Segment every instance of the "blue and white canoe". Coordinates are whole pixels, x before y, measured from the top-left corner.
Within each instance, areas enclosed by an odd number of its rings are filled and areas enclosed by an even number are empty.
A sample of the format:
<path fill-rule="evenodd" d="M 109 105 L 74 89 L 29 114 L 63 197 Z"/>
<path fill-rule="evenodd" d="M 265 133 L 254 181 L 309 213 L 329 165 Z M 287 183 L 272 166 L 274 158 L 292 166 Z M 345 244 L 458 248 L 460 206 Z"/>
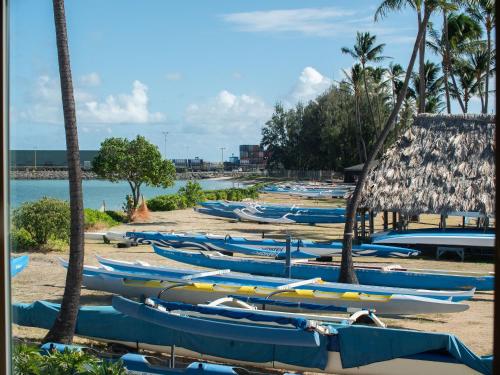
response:
<path fill-rule="evenodd" d="M 360 284 L 417 289 L 456 290 L 470 290 L 474 288 L 478 291 L 490 291 L 494 289 L 494 275 L 487 273 L 480 273 L 442 270 L 410 269 L 394 265 L 382 267 L 355 265 L 355 271 Z M 234 271 L 265 276 L 286 277 L 287 273 L 286 265 L 283 260 L 274 260 L 258 258 L 246 258 L 227 256 L 220 253 L 189 252 L 163 247 L 153 246 L 157 254 L 175 261 L 187 264 L 216 269 L 230 269 Z M 340 266 L 335 264 L 311 261 L 295 261 L 291 263 L 290 273 L 292 278 L 301 279 L 309 279 L 315 277 L 319 277 L 325 281 L 337 282 L 340 272 Z"/>
<path fill-rule="evenodd" d="M 372 242 L 378 244 L 416 245 L 439 246 L 464 247 L 468 248 L 471 247 L 492 248 L 495 244 L 495 235 L 494 230 L 490 229 L 487 230 L 479 229 L 450 228 L 442 229 L 418 229 L 403 231 L 392 231 L 376 233 L 372 235 Z"/>
<path fill-rule="evenodd" d="M 169 310 L 165 308 L 165 315 L 170 312 L 186 317 L 185 326 L 169 328 L 168 316 L 161 320 L 161 324 L 151 323 L 143 307 L 134 305 L 132 301 L 119 301 L 115 299 L 114 303 L 122 309 L 127 309 L 126 315 L 109 306 L 84 306 L 79 309 L 75 335 L 109 343 L 115 343 L 127 346 L 133 349 L 169 353 L 174 345 L 178 355 L 205 360 L 229 362 L 241 366 L 251 365 L 260 367 L 324 373 L 351 374 L 419 375 L 423 373 L 432 374 L 455 375 L 492 374 L 492 357 L 478 357 L 456 337 L 448 334 L 420 332 L 410 330 L 360 326 L 341 319 L 336 322 L 328 321 L 322 330 L 321 318 L 313 331 L 309 329 L 308 334 L 319 338 L 319 345 L 313 347 L 258 343 L 246 341 L 238 341 L 193 333 L 183 330 L 190 327 L 193 320 L 220 320 L 220 316 L 195 313 L 181 306 Z M 17 325 L 49 329 L 59 314 L 60 306 L 53 303 L 38 301 L 31 304 L 19 303 L 13 305 L 13 322 Z M 275 312 L 274 317 L 268 313 L 265 321 L 240 320 L 241 324 L 264 325 L 284 329 L 297 329 L 289 324 L 283 324 L 283 315 Z M 239 320 L 234 318 L 225 318 L 227 323 L 226 332 L 232 330 Z M 253 318 L 255 310 L 242 311 L 235 316 Z M 306 323 L 313 319 L 305 317 Z M 229 313 L 237 314 L 235 309 Z"/>
<path fill-rule="evenodd" d="M 13 277 L 24 270 L 28 265 L 29 261 L 29 257 L 27 255 L 23 255 L 25 256 L 13 257 L 11 258 L 10 263 L 10 269 L 11 277 Z"/>
<path fill-rule="evenodd" d="M 345 215 L 346 209 L 342 207 L 314 207 L 295 205 L 287 205 L 267 204 L 255 202 L 242 202 L 220 201 L 206 201 L 204 202 L 198 202 L 202 207 L 210 209 L 216 209 L 233 212 L 236 209 L 250 209 L 255 210 L 261 213 L 264 213 L 270 217 L 278 217 L 288 213 L 295 213 L 300 212 L 304 214 L 334 216 L 341 215 Z"/>
<path fill-rule="evenodd" d="M 238 253 L 249 255 L 258 255 L 272 257 L 284 257 L 286 250 L 286 241 L 271 239 L 257 239 L 209 234 L 176 233 L 156 232 L 127 232 L 126 237 L 144 244 L 155 244 L 161 246 L 170 246 L 178 248 L 192 248 L 202 250 L 220 251 Z M 341 256 L 342 242 L 325 242 L 309 240 L 295 240 L 291 241 L 292 258 L 313 258 Z M 352 246 L 353 256 L 401 257 L 415 256 L 419 254 L 418 250 L 408 248 L 374 244 L 361 244 Z"/>
<path fill-rule="evenodd" d="M 251 210 L 247 208 L 245 209 L 235 209 L 234 212 L 239 218 L 241 220 L 263 223 L 286 224 L 326 224 L 345 223 L 345 215 L 322 215 L 306 213 L 299 211 L 295 213 L 286 213 L 280 216 L 270 215 L 266 212 L 260 212 L 257 210 Z"/>
<path fill-rule="evenodd" d="M 445 291 L 413 291 L 424 295 L 431 294 L 432 297 L 403 294 L 390 294 L 389 288 L 366 286 L 333 286 L 323 282 L 318 278 L 310 280 L 299 280 L 279 278 L 273 278 L 234 273 L 229 270 L 202 272 L 172 268 L 161 268 L 127 262 L 99 259 L 107 265 L 100 267 L 84 266 L 83 285 L 89 289 L 107 292 L 134 298 L 153 297 L 160 295 L 167 300 L 195 304 L 223 298 L 229 295 L 241 298 L 251 297 L 261 300 L 262 304 L 281 311 L 300 312 L 315 312 L 328 313 L 332 311 L 355 312 L 361 310 L 374 310 L 380 315 L 389 315 L 393 316 L 406 315 L 461 312 L 469 309 L 468 305 L 452 301 L 452 298 L 460 300 L 470 297 L 471 292 L 459 295 Z M 127 266 L 129 271 L 121 271 L 111 268 L 109 264 Z M 358 290 L 373 288 L 373 293 L 367 294 Z M 281 305 L 271 304 L 270 297 Z M 62 266 L 67 267 L 67 262 L 61 260 Z M 130 271 L 135 268 L 139 272 Z"/>

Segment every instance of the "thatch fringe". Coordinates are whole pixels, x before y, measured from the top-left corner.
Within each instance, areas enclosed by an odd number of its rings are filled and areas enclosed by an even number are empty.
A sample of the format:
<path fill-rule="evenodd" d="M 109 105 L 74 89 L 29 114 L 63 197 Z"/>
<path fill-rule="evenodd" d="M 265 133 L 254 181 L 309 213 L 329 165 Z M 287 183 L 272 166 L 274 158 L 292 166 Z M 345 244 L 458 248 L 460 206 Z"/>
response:
<path fill-rule="evenodd" d="M 404 214 L 413 215 L 421 213 L 436 213 L 445 214 L 455 211 L 477 211 L 488 214 L 495 214 L 495 164 L 494 160 L 495 150 L 494 138 L 495 134 L 495 117 L 488 115 L 445 115 L 423 114 L 416 117 L 413 125 L 382 157 L 379 164 L 372 172 L 367 181 L 361 206 L 378 211 L 398 211 Z"/>

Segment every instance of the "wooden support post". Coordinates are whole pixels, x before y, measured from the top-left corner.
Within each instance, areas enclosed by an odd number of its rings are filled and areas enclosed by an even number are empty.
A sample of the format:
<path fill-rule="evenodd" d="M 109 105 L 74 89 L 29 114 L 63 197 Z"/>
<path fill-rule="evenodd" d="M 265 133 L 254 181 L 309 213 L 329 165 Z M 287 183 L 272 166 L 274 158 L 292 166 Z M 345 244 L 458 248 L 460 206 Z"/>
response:
<path fill-rule="evenodd" d="M 370 237 L 374 232 L 374 214 L 373 210 L 370 210 L 369 213 L 369 231 Z"/>
<path fill-rule="evenodd" d="M 464 215 L 462 218 L 462 227 L 465 228 L 465 223 L 466 219 Z"/>
<path fill-rule="evenodd" d="M 395 231 L 397 228 L 397 212 L 392 212 L 392 226 Z"/>
<path fill-rule="evenodd" d="M 361 219 L 361 239 L 364 240 L 365 240 L 366 236 L 366 219 L 365 221 L 366 216 L 365 213 L 366 213 L 365 209 L 361 209 L 360 211 Z"/>
<path fill-rule="evenodd" d="M 387 211 L 383 211 L 383 230 L 386 231 L 388 230 L 388 213 Z"/>

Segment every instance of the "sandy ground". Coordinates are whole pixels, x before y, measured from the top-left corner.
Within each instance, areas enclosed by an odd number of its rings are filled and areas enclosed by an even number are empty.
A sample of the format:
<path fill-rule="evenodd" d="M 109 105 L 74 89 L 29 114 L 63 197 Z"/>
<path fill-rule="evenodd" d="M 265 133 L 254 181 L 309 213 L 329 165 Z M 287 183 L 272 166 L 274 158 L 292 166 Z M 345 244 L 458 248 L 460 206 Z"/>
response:
<path fill-rule="evenodd" d="M 113 228 L 112 231 L 143 230 L 181 231 L 194 231 L 249 236 L 283 237 L 288 233 L 296 237 L 323 240 L 340 238 L 344 225 L 278 225 L 235 222 L 203 215 L 188 209 L 177 211 L 152 213 L 151 219 L 146 223 L 137 223 Z M 477 293 L 473 300 L 469 302 L 470 310 L 456 314 L 441 314 L 414 316 L 398 319 L 382 319 L 391 327 L 409 328 L 428 331 L 452 333 L 456 335 L 477 354 L 483 355 L 492 353 L 493 345 L 493 292 Z M 58 257 L 67 258 L 67 253 L 30 253 L 30 266 L 12 281 L 12 298 L 14 302 L 31 302 L 37 300 L 60 302 L 63 291 L 65 276 L 65 270 L 58 265 Z M 86 244 L 85 264 L 97 265 L 95 254 L 111 258 L 131 261 L 140 260 L 159 265 L 172 265 L 186 268 L 186 266 L 157 256 L 149 246 L 143 246 L 121 249 L 112 244 L 107 245 L 89 240 Z M 442 260 L 438 261 L 431 259 L 408 259 L 356 258 L 357 262 L 383 263 L 394 262 L 406 267 L 491 272 L 495 269 L 492 262 Z M 21 327 L 13 325 L 13 337 L 36 341 L 43 337 L 45 330 Z M 104 305 L 110 303 L 110 296 L 105 293 L 82 290 L 82 304 L 97 304 Z M 280 196 L 262 195 L 261 200 L 309 205 L 323 205 L 328 203 Z M 420 224 L 415 224 L 411 227 L 436 225 L 438 216 L 422 215 Z M 449 219 L 448 225 L 459 225 L 461 218 Z M 375 223 L 376 230 L 382 226 L 381 218 L 377 217 Z M 334 203 L 341 206 L 342 202 L 338 201 Z"/>

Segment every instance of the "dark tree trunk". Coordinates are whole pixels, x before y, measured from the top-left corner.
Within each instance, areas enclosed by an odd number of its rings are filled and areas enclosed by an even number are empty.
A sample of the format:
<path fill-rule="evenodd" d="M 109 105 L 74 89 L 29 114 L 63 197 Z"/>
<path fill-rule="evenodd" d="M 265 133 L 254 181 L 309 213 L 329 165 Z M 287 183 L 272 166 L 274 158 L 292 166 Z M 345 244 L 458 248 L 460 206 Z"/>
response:
<path fill-rule="evenodd" d="M 424 30 L 423 36 L 420 43 L 419 50 L 419 93 L 418 98 L 419 96 L 419 102 L 418 113 L 425 113 L 425 98 L 426 90 L 425 67 L 425 36 L 426 30 Z M 418 20 L 420 26 L 422 24 L 421 19 L 421 13 L 419 10 L 418 15 Z"/>
<path fill-rule="evenodd" d="M 365 63 L 362 63 L 363 73 L 363 80 L 365 92 L 366 97 L 369 110 L 373 125 L 374 125 L 374 128 L 378 130 L 376 124 L 375 118 L 372 107 L 371 102 L 369 96 L 366 78 L 366 74 Z"/>
<path fill-rule="evenodd" d="M 463 112 L 464 113 L 466 113 L 466 109 L 463 102 L 459 92 L 458 87 L 453 71 L 450 68 L 450 74 L 454 88 L 455 92 L 457 93 L 456 97 Z M 451 64 L 450 62 L 450 66 L 451 68 Z"/>
<path fill-rule="evenodd" d="M 360 118 L 359 103 L 358 97 L 355 93 L 356 116 L 357 128 L 357 133 L 358 131 L 362 152 L 361 159 L 362 159 L 361 163 L 363 163 L 366 161 L 367 157 L 366 145 L 364 140 L 363 135 Z"/>
<path fill-rule="evenodd" d="M 443 68 L 444 78 L 445 92 L 447 109 L 447 113 L 451 115 L 451 105 L 449 85 L 449 75 L 450 63 L 449 59 L 450 53 L 449 43 L 448 28 L 447 11 L 443 9 L 443 24 L 445 44 L 445 49 L 443 59 Z"/>
<path fill-rule="evenodd" d="M 84 226 L 83 201 L 80 160 L 75 106 L 69 55 L 64 4 L 64 0 L 53 0 L 54 17 L 56 34 L 59 68 L 67 150 L 71 218 L 70 239 L 70 253 L 64 293 L 60 311 L 52 327 L 44 338 L 44 342 L 72 343 L 80 302 L 80 297 L 84 256 Z"/>
<path fill-rule="evenodd" d="M 407 92 L 409 82 L 416 58 L 418 50 L 430 16 L 431 11 L 425 10 L 422 22 L 420 23 L 418 32 L 411 57 L 406 72 L 405 78 L 402 89 L 398 96 L 397 102 L 390 115 L 381 134 L 378 138 L 364 165 L 362 172 L 358 179 L 354 192 L 347 205 L 346 220 L 344 231 L 342 255 L 339 282 L 350 283 L 359 283 L 353 268 L 352 251 L 353 229 L 357 211 L 361 198 L 362 191 L 373 162 L 381 149 L 387 136 L 394 127 L 396 117 L 400 109 Z"/>

